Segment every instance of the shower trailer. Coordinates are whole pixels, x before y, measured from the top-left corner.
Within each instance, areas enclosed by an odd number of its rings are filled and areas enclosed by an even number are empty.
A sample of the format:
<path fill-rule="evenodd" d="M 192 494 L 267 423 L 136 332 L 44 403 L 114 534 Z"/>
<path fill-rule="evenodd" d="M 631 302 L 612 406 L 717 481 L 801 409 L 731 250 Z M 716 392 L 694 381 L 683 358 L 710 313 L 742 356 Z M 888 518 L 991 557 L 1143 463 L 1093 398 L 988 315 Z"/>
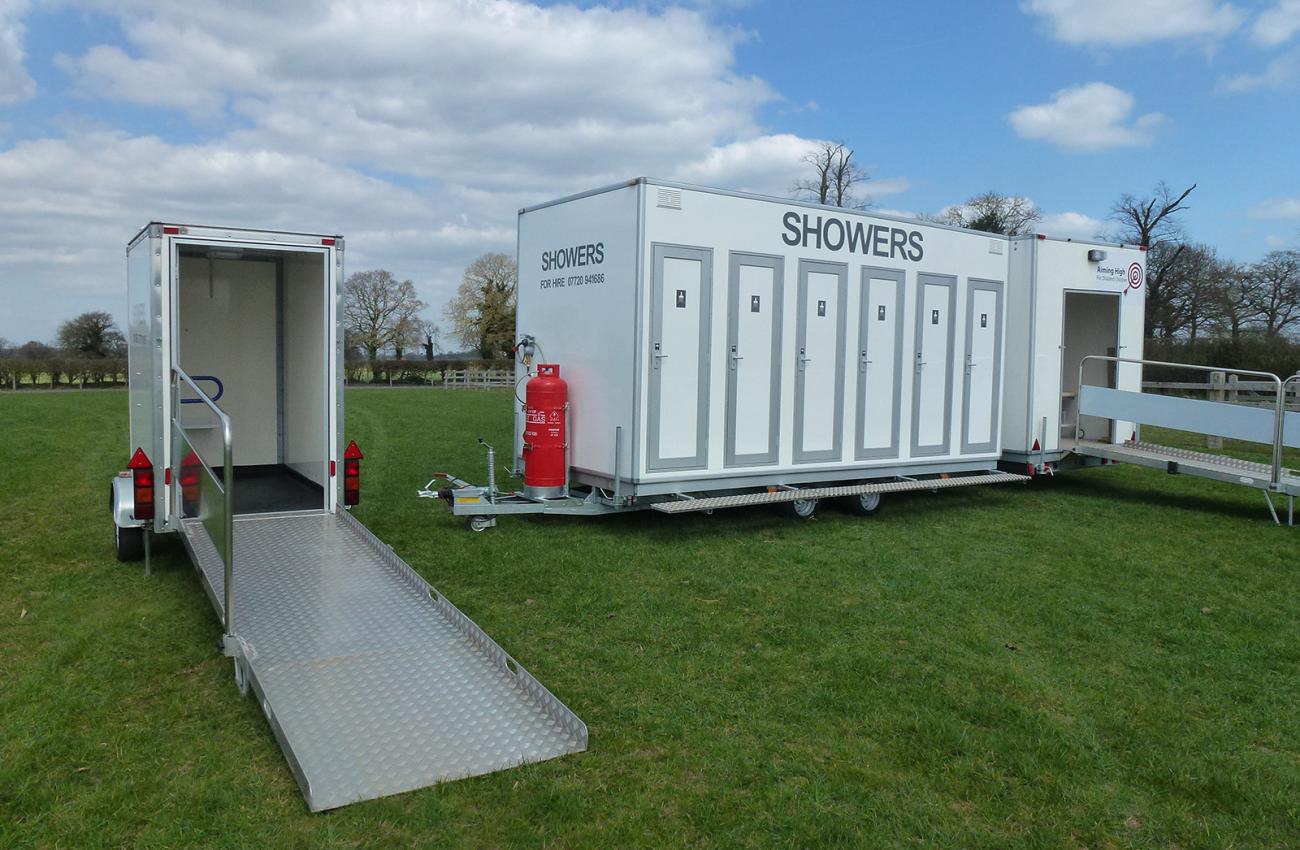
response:
<path fill-rule="evenodd" d="M 444 475 L 455 487 L 437 492 L 480 530 L 500 513 L 594 514 L 645 506 L 669 513 L 764 503 L 789 503 L 798 515 L 811 515 L 817 500 L 834 497 L 855 513 L 872 513 L 884 493 L 1017 481 L 1054 469 L 1069 455 L 1079 363 L 1086 354 L 1141 356 L 1143 253 L 1139 248 L 1027 236 L 1011 237 L 896 216 L 642 178 L 522 209 L 518 218 L 518 379 L 522 388 L 538 358 L 568 385 L 565 417 L 568 485 L 562 498 L 536 498 L 529 490 L 505 495 Z M 524 471 L 529 457 L 527 404 L 516 408 L 514 470 Z M 1140 389 L 1140 368 L 1119 367 L 1109 385 Z M 1087 431 L 1127 439 L 1127 423 L 1087 422 Z"/>

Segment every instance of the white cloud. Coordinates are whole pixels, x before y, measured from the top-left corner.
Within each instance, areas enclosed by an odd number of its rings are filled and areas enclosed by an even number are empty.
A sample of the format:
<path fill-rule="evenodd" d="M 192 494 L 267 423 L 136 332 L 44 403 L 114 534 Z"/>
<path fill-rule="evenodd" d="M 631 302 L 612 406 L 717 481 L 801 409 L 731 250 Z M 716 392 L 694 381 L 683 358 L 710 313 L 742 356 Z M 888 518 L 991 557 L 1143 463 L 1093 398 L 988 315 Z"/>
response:
<path fill-rule="evenodd" d="M 365 3 L 359 0 L 238 4 L 172 4 L 164 9 L 143 0 L 82 0 L 120 23 L 125 43 L 104 43 L 56 60 L 77 96 L 98 101 L 122 101 L 173 111 L 200 129 L 206 142 L 186 145 L 99 128 L 64 139 L 29 140 L 0 153 L 0 336 L 48 336 L 59 319 L 90 307 L 121 311 L 121 249 L 135 228 L 151 218 L 341 232 L 348 237 L 349 270 L 383 266 L 414 282 L 438 314 L 468 261 L 481 251 L 513 249 L 515 212 L 522 206 L 639 175 L 675 176 L 725 186 L 785 194 L 811 141 L 791 135 L 766 135 L 756 122 L 758 109 L 778 97 L 764 81 L 735 72 L 734 47 L 742 35 L 687 9 L 539 7 L 520 0 Z M 886 191 L 903 185 L 893 178 L 877 182 Z"/>
<path fill-rule="evenodd" d="M 1095 82 L 1055 92 L 1050 101 L 1041 104 L 1019 107 L 1009 115 L 1009 121 L 1016 133 L 1024 138 L 1045 140 L 1066 150 L 1086 152 L 1095 152 L 1121 147 L 1142 146 L 1150 144 L 1155 131 L 1165 120 L 1161 113 L 1147 113 L 1130 120 L 1135 104 L 1135 98 L 1127 92 L 1105 83 Z"/>
<path fill-rule="evenodd" d="M 1262 219 L 1279 219 L 1300 218 L 1300 197 L 1293 198 L 1279 198 L 1266 200 L 1252 207 L 1248 214 L 1253 218 Z"/>
<path fill-rule="evenodd" d="M 28 8 L 27 0 L 0 0 L 0 104 L 14 103 L 32 97 L 35 93 L 35 83 L 26 71 L 24 64 L 24 38 L 25 30 L 22 19 Z"/>
<path fill-rule="evenodd" d="M 1025 0 L 1022 9 L 1041 18 L 1057 40 L 1070 44 L 1093 47 L 1128 47 L 1160 41 L 1173 40 L 1213 41 L 1229 34 L 1240 26 L 1245 16 L 1235 5 L 1209 0 L 1075 0 Z"/>
<path fill-rule="evenodd" d="M 1260 14 L 1252 26 L 1252 36 L 1258 43 L 1268 46 L 1277 46 L 1290 40 L 1300 29 L 1300 0 L 1279 0 L 1276 5 Z"/>
<path fill-rule="evenodd" d="M 1033 230 L 1050 236 L 1084 240 L 1095 240 L 1106 227 L 1103 221 L 1083 213 L 1068 211 L 1064 212 L 1044 214 L 1034 226 Z"/>
<path fill-rule="evenodd" d="M 1244 73 L 1220 78 L 1215 89 L 1217 93 L 1232 94 L 1244 93 L 1264 89 L 1280 89 L 1300 83 L 1300 49 L 1272 59 L 1263 71 L 1257 74 Z"/>

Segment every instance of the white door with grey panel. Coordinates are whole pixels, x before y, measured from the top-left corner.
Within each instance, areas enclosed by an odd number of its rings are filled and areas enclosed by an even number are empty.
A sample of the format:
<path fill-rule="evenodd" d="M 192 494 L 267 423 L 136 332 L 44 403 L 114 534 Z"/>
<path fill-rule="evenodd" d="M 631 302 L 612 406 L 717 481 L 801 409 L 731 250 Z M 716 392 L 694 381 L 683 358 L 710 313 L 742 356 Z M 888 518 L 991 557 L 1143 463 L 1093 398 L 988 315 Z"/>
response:
<path fill-rule="evenodd" d="M 841 459 L 844 367 L 845 303 L 847 284 L 847 268 L 846 264 L 801 260 L 799 264 L 797 335 L 795 357 L 796 370 L 793 459 L 797 462 L 836 461 Z"/>
<path fill-rule="evenodd" d="M 727 361 L 727 398 L 725 464 L 730 467 L 777 463 L 780 425 L 780 362 L 784 263 L 780 257 L 732 252 L 729 265 L 729 317 Z"/>
<path fill-rule="evenodd" d="M 653 252 L 652 311 L 649 344 L 648 469 L 665 470 L 701 468 L 707 464 L 709 327 L 712 253 L 709 249 L 656 245 Z"/>
<path fill-rule="evenodd" d="M 968 286 L 962 429 L 962 453 L 992 452 L 997 450 L 1000 401 L 1002 282 L 971 279 Z"/>
<path fill-rule="evenodd" d="M 912 415 L 912 456 L 934 456 L 949 454 L 952 385 L 953 347 L 956 277 L 920 273 L 918 280 Z"/>
<path fill-rule="evenodd" d="M 865 267 L 862 271 L 857 362 L 857 382 L 858 402 L 855 458 L 860 459 L 898 457 L 903 340 L 904 271 Z"/>

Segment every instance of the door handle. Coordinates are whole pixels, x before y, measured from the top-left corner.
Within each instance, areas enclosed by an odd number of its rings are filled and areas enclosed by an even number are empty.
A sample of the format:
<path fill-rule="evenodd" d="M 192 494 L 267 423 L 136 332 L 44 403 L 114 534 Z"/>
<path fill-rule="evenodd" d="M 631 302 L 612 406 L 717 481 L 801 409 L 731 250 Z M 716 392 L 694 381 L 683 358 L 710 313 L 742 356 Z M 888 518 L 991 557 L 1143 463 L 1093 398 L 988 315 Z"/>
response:
<path fill-rule="evenodd" d="M 865 372 L 868 366 L 874 362 L 868 358 L 866 351 L 860 351 L 860 371 Z"/>
<path fill-rule="evenodd" d="M 808 363 L 812 362 L 811 358 L 806 357 L 806 348 L 800 348 L 798 360 L 800 370 L 803 370 Z"/>
<path fill-rule="evenodd" d="M 669 356 L 667 353 L 662 352 L 660 342 L 655 342 L 653 346 L 653 351 L 652 355 L 655 359 L 654 367 L 659 369 L 660 361 Z"/>
<path fill-rule="evenodd" d="M 737 345 L 731 345 L 730 350 L 731 368 L 733 371 L 737 368 L 736 364 L 738 360 L 743 360 L 744 356 L 737 354 Z"/>

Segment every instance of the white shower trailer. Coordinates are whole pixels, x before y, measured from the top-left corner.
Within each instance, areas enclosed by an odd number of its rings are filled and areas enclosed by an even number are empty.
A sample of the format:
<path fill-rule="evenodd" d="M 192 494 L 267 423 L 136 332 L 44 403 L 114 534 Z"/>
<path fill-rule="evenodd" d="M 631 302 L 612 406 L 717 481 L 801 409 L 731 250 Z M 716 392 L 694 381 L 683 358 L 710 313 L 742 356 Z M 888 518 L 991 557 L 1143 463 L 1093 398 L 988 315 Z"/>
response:
<path fill-rule="evenodd" d="M 991 471 L 1009 457 L 1021 472 L 1033 458 L 1045 465 L 1060 460 L 1059 432 L 1070 415 L 1066 399 L 1083 353 L 1141 353 L 1141 285 L 1128 286 L 1127 268 L 1144 260 L 1138 249 L 996 235 L 901 218 L 640 178 L 523 210 L 518 217 L 518 331 L 536 338 L 542 359 L 560 365 L 570 393 L 570 477 L 575 484 L 617 492 L 625 502 L 650 497 L 699 499 L 700 494 L 845 484 Z M 515 467 L 522 465 L 523 410 L 516 421 Z M 1049 453 L 1040 435 L 1044 416 L 1052 432 Z M 1135 369 L 1120 378 L 1141 381 Z"/>

